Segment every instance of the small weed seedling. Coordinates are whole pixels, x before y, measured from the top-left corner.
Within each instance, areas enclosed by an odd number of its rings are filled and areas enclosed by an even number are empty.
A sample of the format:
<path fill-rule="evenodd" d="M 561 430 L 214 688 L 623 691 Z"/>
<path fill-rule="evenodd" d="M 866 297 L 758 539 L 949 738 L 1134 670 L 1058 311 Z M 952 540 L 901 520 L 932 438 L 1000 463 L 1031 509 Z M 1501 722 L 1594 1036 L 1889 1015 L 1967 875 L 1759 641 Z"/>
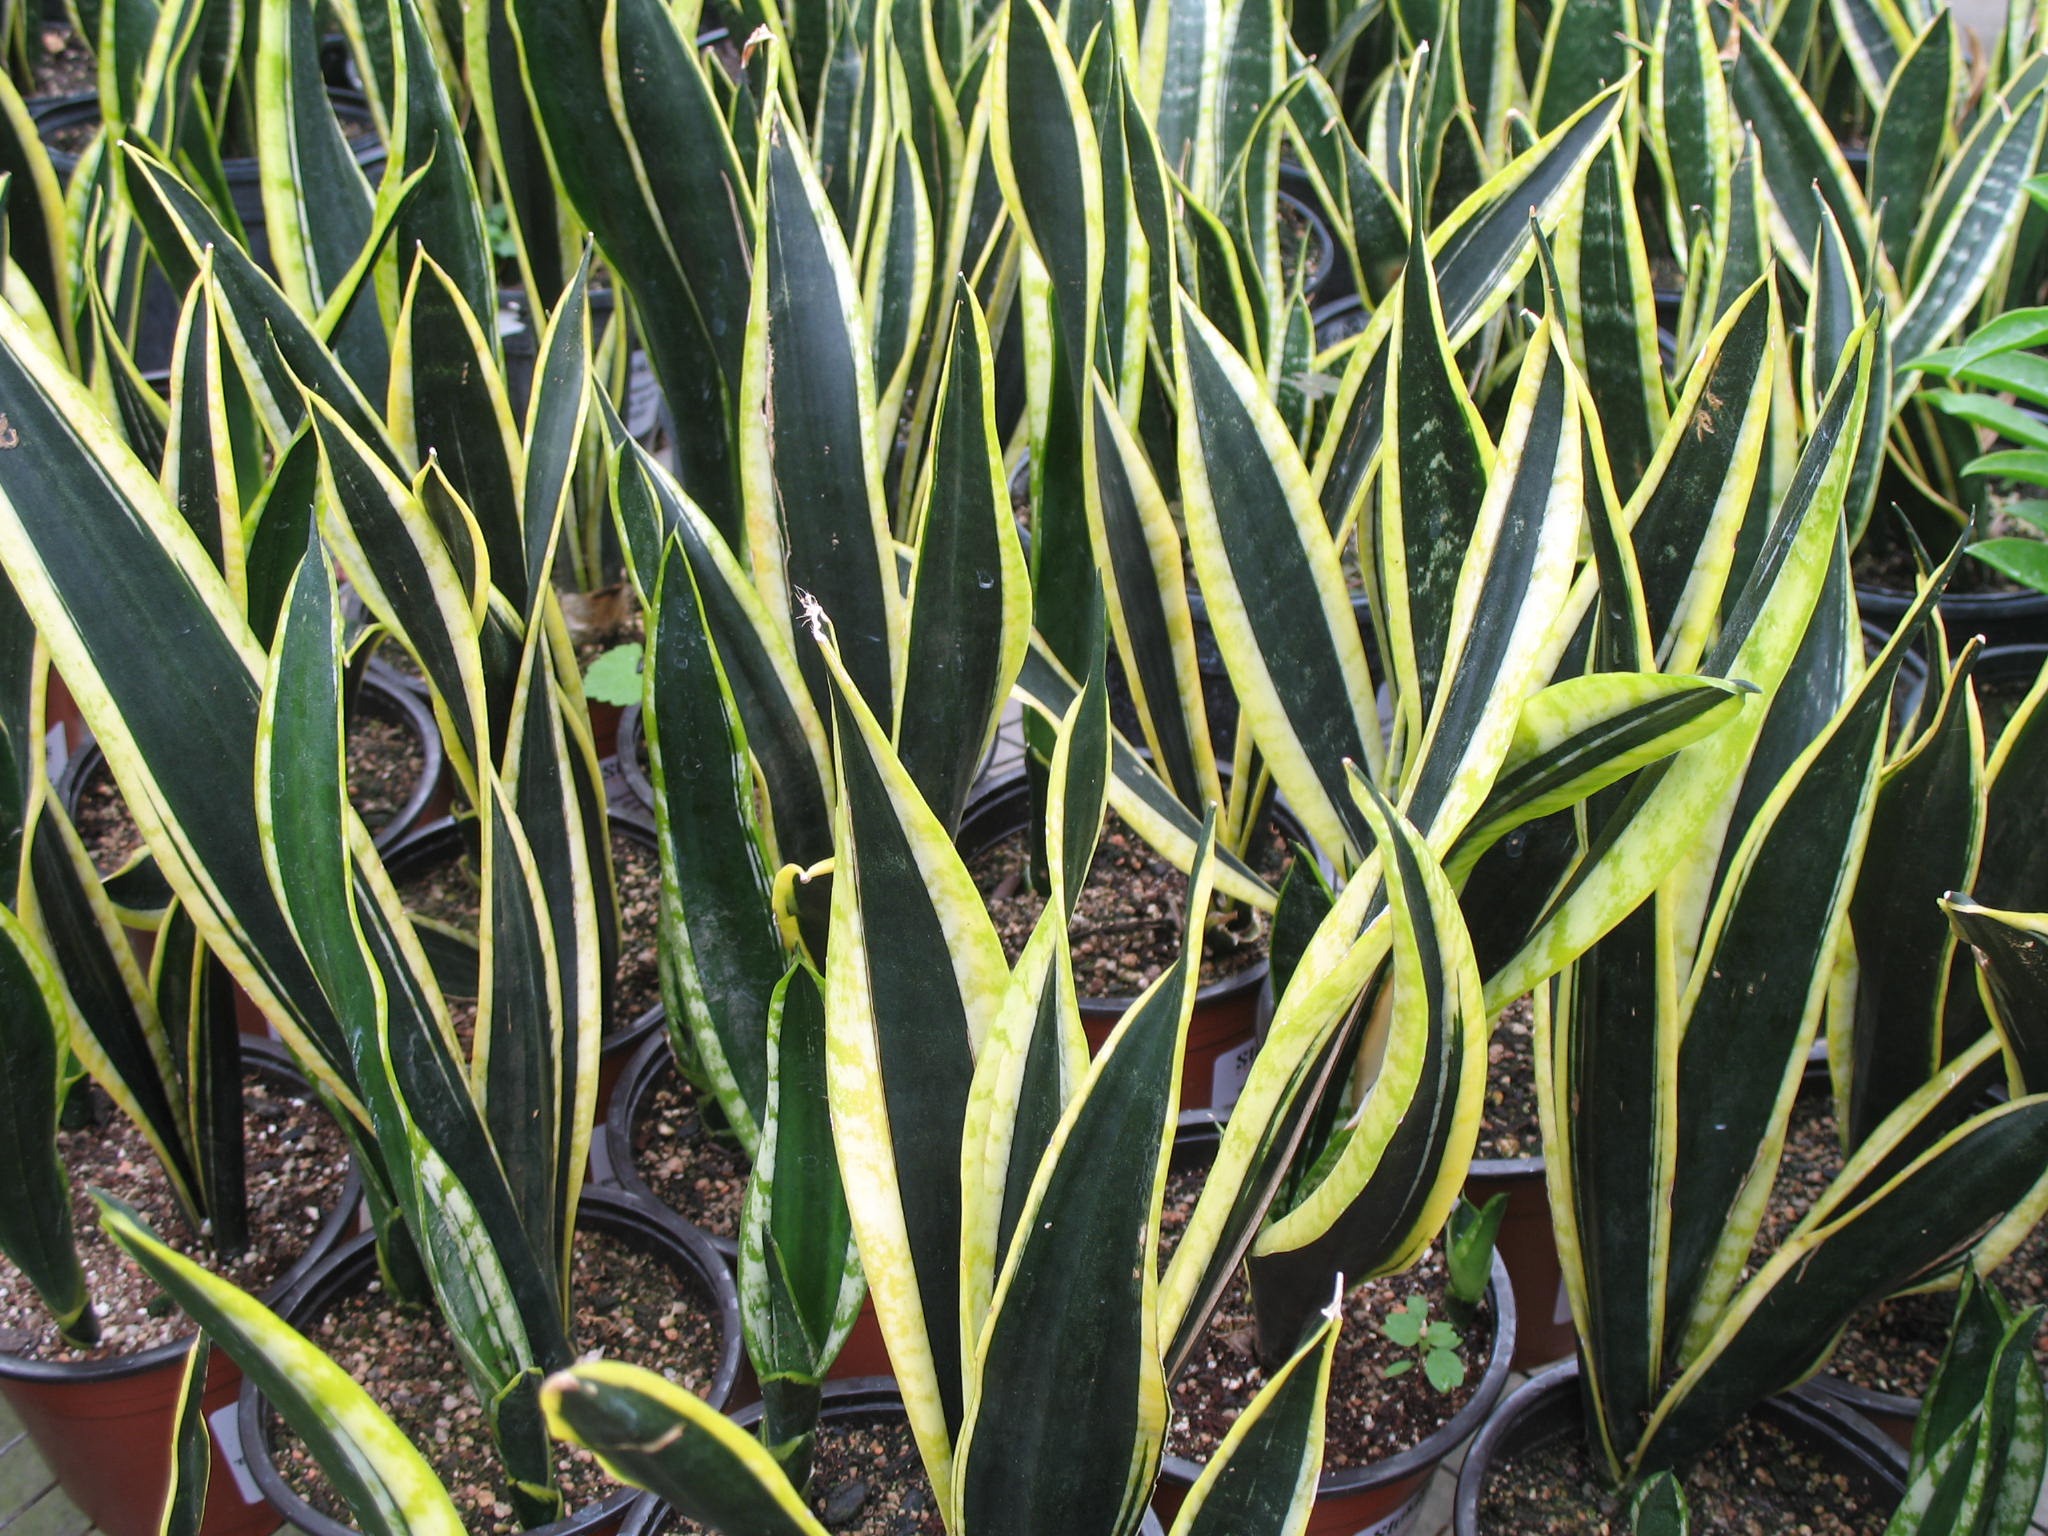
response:
<path fill-rule="evenodd" d="M 1430 1383 L 1440 1392 L 1448 1392 L 1465 1383 L 1467 1367 L 1459 1352 L 1463 1341 L 1456 1327 L 1447 1320 L 1429 1321 L 1426 1298 L 1412 1294 L 1405 1303 L 1388 1314 L 1381 1326 L 1381 1333 L 1399 1347 L 1414 1350 Z M 1384 1374 L 1388 1379 L 1405 1373 L 1417 1363 L 1417 1359 L 1399 1359 L 1385 1368 Z"/>
<path fill-rule="evenodd" d="M 643 646 L 636 642 L 612 647 L 594 660 L 584 677 L 584 691 L 589 700 L 626 707 L 641 702 L 642 690 L 641 670 Z"/>

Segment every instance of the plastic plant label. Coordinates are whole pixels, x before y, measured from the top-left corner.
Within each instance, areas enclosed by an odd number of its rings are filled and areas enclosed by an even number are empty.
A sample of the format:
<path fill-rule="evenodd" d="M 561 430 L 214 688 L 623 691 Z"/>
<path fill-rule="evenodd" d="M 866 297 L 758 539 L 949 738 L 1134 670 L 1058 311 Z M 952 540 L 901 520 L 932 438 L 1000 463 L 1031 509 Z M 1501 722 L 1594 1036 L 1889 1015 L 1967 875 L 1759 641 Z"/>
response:
<path fill-rule="evenodd" d="M 206 1416 L 217 1458 L 226 1464 L 244 1503 L 253 1505 L 263 1502 L 262 1495 L 245 1458 L 238 1425 L 238 1403 L 232 1402 Z"/>
<path fill-rule="evenodd" d="M 1240 1047 L 1220 1054 L 1212 1066 L 1210 1108 L 1220 1115 L 1228 1111 L 1240 1096 L 1256 1052 L 1255 1042 L 1247 1042 Z"/>

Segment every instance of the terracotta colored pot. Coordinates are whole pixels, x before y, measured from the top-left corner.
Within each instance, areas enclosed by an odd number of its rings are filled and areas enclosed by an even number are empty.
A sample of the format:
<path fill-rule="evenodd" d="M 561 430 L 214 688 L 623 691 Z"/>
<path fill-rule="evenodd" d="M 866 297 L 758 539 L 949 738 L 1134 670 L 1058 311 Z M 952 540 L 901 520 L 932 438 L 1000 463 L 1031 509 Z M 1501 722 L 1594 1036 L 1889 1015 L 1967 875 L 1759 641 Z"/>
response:
<path fill-rule="evenodd" d="M 65 1492 L 98 1530 L 109 1536 L 157 1536 L 169 1473 L 173 1422 L 190 1338 L 121 1359 L 75 1363 L 33 1361 L 0 1355 L 0 1390 Z M 261 1536 L 277 1527 L 280 1518 L 262 1497 L 243 1463 L 235 1420 L 243 1376 L 224 1352 L 215 1350 L 209 1362 L 204 1406 L 213 1434 L 213 1457 L 201 1536 Z M 338 1201 L 305 1253 L 263 1296 L 272 1307 L 283 1306 L 352 1226 L 360 1188 L 352 1170 Z M 262 1062 L 264 1075 L 305 1086 L 281 1048 L 244 1038 L 244 1053 Z"/>
<path fill-rule="evenodd" d="M 1566 1436 L 1585 1433 L 1578 1363 L 1563 1363 L 1530 1379 L 1503 1401 L 1470 1449 L 1460 1470 L 1452 1530 L 1456 1536 L 1480 1536 L 1479 1502 L 1486 1484 L 1493 1476 L 1511 1476 L 1514 1457 Z M 1884 1434 L 1852 1412 L 1800 1387 L 1763 1403 L 1756 1409 L 1803 1447 L 1824 1457 L 1831 1469 L 1894 1504 L 1905 1488 L 1905 1455 Z"/>
<path fill-rule="evenodd" d="M 1508 1200 L 1495 1250 L 1512 1281 L 1518 1312 L 1513 1369 L 1526 1372 L 1574 1354 L 1576 1340 L 1552 1227 L 1543 1157 L 1474 1160 L 1467 1177 L 1466 1196 L 1480 1206 L 1495 1194 L 1506 1193 Z"/>
<path fill-rule="evenodd" d="M 1259 1035 L 1272 1014 L 1274 1004 L 1268 960 L 1261 958 L 1237 973 L 1198 990 L 1187 1039 L 1179 1101 L 1182 1110 L 1209 1109 L 1225 1113 L 1236 1100 L 1250 1068 Z M 954 841 L 967 861 L 1028 825 L 1028 787 L 1021 776 L 996 785 L 970 801 Z M 1083 997 L 1079 1007 L 1091 1050 L 1098 1050 L 1135 999 L 1131 997 Z M 1309 845 L 1310 839 L 1286 810 L 1276 805 L 1272 814 L 1289 841 Z"/>
<path fill-rule="evenodd" d="M 1326 1470 L 1318 1480 L 1316 1501 L 1305 1528 L 1305 1536 L 1391 1536 L 1410 1529 L 1438 1466 L 1474 1434 L 1491 1413 L 1507 1381 L 1518 1333 L 1517 1301 L 1507 1268 L 1496 1250 L 1488 1293 L 1494 1325 L 1482 1375 L 1470 1400 L 1444 1425 L 1414 1448 L 1368 1466 Z M 1178 1171 L 1213 1157 L 1223 1127 L 1213 1116 L 1183 1115 L 1176 1137 L 1173 1166 Z M 1203 1471 L 1203 1464 L 1167 1454 L 1163 1459 L 1153 1505 L 1171 1518 Z"/>
<path fill-rule="evenodd" d="M 742 1359 L 737 1296 L 727 1271 L 701 1232 L 672 1215 L 653 1211 L 610 1191 L 587 1190 L 578 1209 L 578 1226 L 634 1244 L 664 1261 L 708 1300 L 718 1322 L 721 1358 L 705 1401 L 717 1408 L 727 1403 Z M 352 1528 L 313 1509 L 283 1480 L 274 1463 L 273 1438 L 279 1425 L 276 1414 L 251 1380 L 241 1383 L 239 1426 L 241 1452 L 277 1521 L 280 1517 L 309 1536 L 355 1536 Z M 375 1238 L 365 1234 L 346 1243 L 326 1258 L 281 1312 L 285 1319 L 303 1332 L 340 1300 L 367 1287 L 376 1274 Z M 642 1495 L 624 1487 L 580 1511 L 537 1529 L 528 1536 L 609 1536 L 620 1529 Z"/>

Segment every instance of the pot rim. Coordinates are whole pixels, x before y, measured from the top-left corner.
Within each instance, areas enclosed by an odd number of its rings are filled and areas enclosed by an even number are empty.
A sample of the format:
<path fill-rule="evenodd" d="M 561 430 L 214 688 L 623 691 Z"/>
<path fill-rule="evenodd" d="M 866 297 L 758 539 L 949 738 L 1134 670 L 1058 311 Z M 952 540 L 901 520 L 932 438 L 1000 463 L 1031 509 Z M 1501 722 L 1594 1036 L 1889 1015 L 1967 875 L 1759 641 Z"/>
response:
<path fill-rule="evenodd" d="M 392 845 L 418 824 L 433 799 L 446 772 L 445 749 L 438 726 L 424 697 L 405 685 L 400 674 L 374 659 L 365 670 L 358 698 L 366 708 L 411 729 L 422 745 L 424 760 L 417 782 L 397 811 L 372 836 L 373 844 L 381 850 Z"/>
<path fill-rule="evenodd" d="M 728 1397 L 739 1369 L 741 1338 L 737 1290 L 700 1231 L 669 1211 L 653 1210 L 614 1191 L 586 1188 L 581 1195 L 577 1220 L 596 1215 L 599 1229 L 632 1230 L 637 1222 L 670 1247 L 670 1256 L 696 1275 L 711 1299 L 721 1333 L 719 1364 L 705 1402 L 718 1409 Z M 237 1430 L 243 1456 L 265 1499 L 286 1523 L 311 1536 L 359 1536 L 354 1527 L 313 1510 L 283 1479 L 272 1456 L 266 1426 L 269 1405 L 253 1379 L 244 1376 L 237 1405 Z M 280 1314 L 291 1327 L 311 1307 L 353 1282 L 357 1274 L 375 1265 L 375 1233 L 363 1233 L 341 1245 Z M 622 1486 L 582 1509 L 524 1535 L 566 1536 L 626 1517 L 636 1502 L 653 1498 L 643 1490 Z"/>
<path fill-rule="evenodd" d="M 411 860 L 429 860 L 442 854 L 442 846 L 460 838 L 466 848 L 477 824 L 474 817 L 447 815 L 415 826 L 378 850 L 395 881 Z M 601 1051 L 604 1056 L 615 1057 L 633 1050 L 665 1020 L 665 1005 L 658 1001 L 621 1027 L 603 1029 Z M 607 811 L 607 824 L 612 833 L 646 845 L 654 843 L 654 833 L 614 808 Z"/>
<path fill-rule="evenodd" d="M 632 1153 L 633 1129 L 640 1105 L 663 1069 L 674 1066 L 665 1030 L 658 1030 L 640 1044 L 629 1059 L 617 1083 L 600 1134 L 592 1137 L 593 1153 L 603 1160 L 595 1163 L 594 1176 L 631 1199 L 668 1213 L 673 1210 L 658 1198 L 638 1172 Z M 691 1228 L 713 1247 L 727 1266 L 736 1270 L 738 1259 L 737 1241 L 696 1228 Z"/>
<path fill-rule="evenodd" d="M 1966 620 L 1973 617 L 2010 619 L 2025 616 L 2048 615 L 2048 594 L 2030 589 L 2021 591 L 1944 594 L 1936 604 L 1949 618 Z M 1858 581 L 1854 588 L 1860 616 L 1874 616 L 1896 622 L 1913 602 L 1915 594 L 1901 589 L 1866 584 Z"/>
<path fill-rule="evenodd" d="M 1502 1443 L 1525 1417 L 1553 1406 L 1551 1400 L 1570 1393 L 1572 1424 L 1559 1433 L 1574 1433 L 1581 1427 L 1575 1406 L 1581 1365 L 1575 1357 L 1539 1370 L 1507 1396 L 1498 1406 L 1468 1450 L 1459 1472 L 1451 1530 L 1458 1536 L 1477 1536 L 1479 1498 L 1497 1460 L 1505 1465 Z M 1795 1425 L 1828 1437 L 1849 1456 L 1862 1464 L 1871 1478 L 1888 1483 L 1903 1495 L 1907 1461 L 1904 1449 L 1876 1426 L 1849 1408 L 1802 1384 L 1766 1400 L 1759 1408 L 1792 1420 Z"/>
<path fill-rule="evenodd" d="M 1469 1165 L 1468 1180 L 1475 1178 L 1509 1179 L 1520 1178 L 1542 1178 L 1546 1176 L 1547 1162 L 1543 1153 L 1511 1158 L 1473 1159 Z"/>
<path fill-rule="evenodd" d="M 84 122 L 88 108 L 93 119 L 101 118 L 101 95 L 97 90 L 33 99 L 30 116 L 41 138 L 46 126 L 65 127 Z M 330 104 L 349 110 L 360 122 L 374 125 L 374 116 L 365 92 L 329 84 L 324 89 Z M 374 131 L 350 142 L 351 157 L 366 169 L 388 158 L 388 147 Z M 259 159 L 255 156 L 227 156 L 220 161 L 224 175 L 231 183 L 239 177 L 254 179 Z M 81 158 L 48 144 L 46 137 L 44 143 L 61 183 L 67 180 Z"/>
<path fill-rule="evenodd" d="M 1503 1391 L 1514 1355 L 1517 1313 L 1510 1277 L 1498 1249 L 1491 1254 L 1491 1274 L 1487 1294 L 1493 1310 L 1493 1340 L 1484 1371 L 1471 1398 L 1457 1413 L 1413 1448 L 1362 1466 L 1322 1471 L 1317 1482 L 1317 1498 L 1341 1498 L 1400 1483 L 1439 1464 L 1488 1419 Z M 1206 1463 L 1168 1454 L 1162 1456 L 1160 1474 L 1190 1488 L 1205 1470 Z M 1183 1120 L 1174 1140 L 1176 1151 L 1183 1143 L 1198 1144 L 1220 1134 L 1220 1125 Z"/>
<path fill-rule="evenodd" d="M 372 661 L 361 678 L 362 696 L 377 701 L 366 706 L 384 720 L 409 727 L 420 742 L 424 761 L 419 777 L 394 815 L 372 834 L 373 845 L 383 853 L 414 832 L 434 823 L 419 822 L 445 774 L 445 746 L 425 697 L 406 683 L 402 676 L 381 662 Z M 68 816 L 75 821 L 79 799 L 91 774 L 105 763 L 105 753 L 88 725 L 79 746 L 69 754 L 52 787 Z"/>
<path fill-rule="evenodd" d="M 188 1353 L 197 1331 L 132 1354 L 91 1361 L 36 1361 L 0 1351 L 0 1379 L 45 1384 L 70 1382 L 82 1385 L 119 1380 L 157 1370 L 182 1360 Z M 344 1233 L 354 1221 L 363 1190 L 352 1148 L 348 1153 L 347 1169 L 336 1204 L 319 1225 L 304 1251 L 258 1299 L 279 1312 L 294 1302 L 318 1264 L 344 1245 Z M 255 1056 L 265 1072 L 283 1077 L 306 1092 L 310 1102 L 316 1102 L 310 1086 L 280 1042 L 246 1034 L 239 1040 L 245 1056 Z"/>

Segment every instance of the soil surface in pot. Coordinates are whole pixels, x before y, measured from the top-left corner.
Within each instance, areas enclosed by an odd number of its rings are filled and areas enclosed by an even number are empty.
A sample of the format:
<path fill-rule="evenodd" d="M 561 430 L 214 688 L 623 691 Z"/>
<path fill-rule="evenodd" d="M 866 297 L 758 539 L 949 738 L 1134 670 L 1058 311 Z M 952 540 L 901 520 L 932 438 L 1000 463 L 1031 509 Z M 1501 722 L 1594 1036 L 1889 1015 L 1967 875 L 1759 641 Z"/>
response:
<path fill-rule="evenodd" d="M 92 54 L 74 28 L 67 23 L 51 22 L 43 25 L 31 44 L 33 59 L 33 88 L 30 95 L 47 97 L 83 94 L 97 90 L 97 69 Z"/>
<path fill-rule="evenodd" d="M 496 1535 L 518 1531 L 496 1447 L 446 1329 L 435 1312 L 394 1302 L 374 1279 L 367 1290 L 346 1298 L 305 1331 L 383 1407 L 439 1474 L 471 1531 Z M 659 1259 L 606 1234 L 582 1232 L 574 1243 L 571 1336 L 579 1357 L 592 1352 L 654 1370 L 701 1396 L 718 1370 L 719 1340 L 715 1311 Z M 273 1430 L 277 1467 L 287 1482 L 310 1506 L 345 1523 L 349 1515 L 296 1436 L 281 1423 Z M 569 1511 L 579 1510 L 617 1490 L 589 1453 L 556 1441 L 557 1467 Z"/>
<path fill-rule="evenodd" d="M 738 1242 L 742 1209 L 751 1169 L 750 1161 L 735 1139 L 715 1132 L 702 1111 L 709 1105 L 716 1116 L 715 1100 L 681 1078 L 670 1059 L 662 1065 L 650 1090 L 642 1098 L 631 1130 L 634 1168 L 655 1198 L 710 1235 Z"/>
<path fill-rule="evenodd" d="M 1298 272 L 1304 285 L 1331 253 L 1328 236 L 1324 228 L 1300 204 L 1284 199 L 1278 203 L 1276 222 L 1281 271 L 1290 286 Z"/>
<path fill-rule="evenodd" d="M 614 826 L 611 846 L 619 903 L 619 951 L 614 973 L 614 1002 L 606 1033 L 626 1029 L 660 1001 L 657 927 L 660 873 L 656 851 L 620 831 Z M 397 884 L 399 897 L 409 911 L 473 934 L 478 930 L 481 908 L 480 872 L 475 857 L 467 853 L 432 864 Z"/>
<path fill-rule="evenodd" d="M 1946 1344 L 1956 1298 L 1952 1289 L 1889 1299 L 1855 1317 L 1825 1369 L 1866 1390 L 1912 1397 L 1924 1396 Z M 1808 1094 L 1796 1100 L 1783 1157 L 1751 1258 L 1752 1269 L 1771 1253 L 1821 1195 L 1843 1165 L 1832 1104 L 1826 1095 Z M 1991 1277 L 2007 1300 L 2019 1308 L 2048 1300 L 2048 1233 L 2037 1227 Z M 2036 1337 L 2036 1359 L 2048 1369 L 2048 1342 Z"/>
<path fill-rule="evenodd" d="M 806 1502 L 824 1525 L 839 1536 L 940 1536 L 944 1529 L 908 1420 L 899 1414 L 879 1413 L 872 1415 L 851 1415 L 821 1422 L 817 1436 L 811 1482 L 805 1492 Z M 677 1532 L 699 1533 L 706 1528 L 678 1517 L 670 1527 Z"/>
<path fill-rule="evenodd" d="M 1723 1440 L 1683 1478 L 1694 1536 L 1876 1536 L 1889 1518 L 1889 1506 L 1871 1498 L 1854 1479 L 1828 1466 L 1822 1456 L 1798 1446 L 1778 1427 L 1754 1416 Z M 1489 1536 L 1621 1536 L 1629 1530 L 1628 1512 L 1597 1469 L 1581 1435 L 1567 1434 L 1494 1469 L 1482 1493 L 1478 1528 Z"/>
<path fill-rule="evenodd" d="M 1158 856 L 1112 811 L 1107 813 L 1101 838 L 1070 929 L 1078 990 L 1085 997 L 1135 996 L 1180 956 L 1188 878 Z M 1027 833 L 1020 830 L 970 859 L 969 870 L 984 897 L 1010 963 L 1015 964 L 1036 925 L 1045 901 L 1026 881 Z M 1231 927 L 1210 924 L 1203 951 L 1199 983 L 1208 986 L 1243 971 L 1266 956 L 1266 923 L 1258 913 L 1238 908 Z M 1248 863 L 1276 887 L 1293 857 L 1283 837 L 1270 825 Z"/>
<path fill-rule="evenodd" d="M 1513 1001 L 1496 1020 L 1489 1044 L 1489 1073 L 1485 1092 L 1484 1115 L 1475 1153 L 1477 1159 L 1516 1159 L 1541 1155 L 1542 1143 L 1534 1075 L 1533 1005 L 1526 995 Z"/>
<path fill-rule="evenodd" d="M 346 743 L 349 799 L 373 834 L 387 824 L 404 806 L 426 769 L 426 748 L 408 727 L 363 709 L 350 721 Z M 110 771 L 103 765 L 90 775 L 81 790 L 75 825 L 102 878 L 121 870 L 144 847 L 142 836 Z"/>
<path fill-rule="evenodd" d="M 1470 1400 L 1484 1372 L 1493 1319 L 1491 1305 L 1483 1299 L 1469 1323 L 1461 1327 L 1465 1380 L 1447 1392 L 1438 1391 L 1423 1371 L 1417 1349 L 1398 1346 L 1381 1331 L 1387 1314 L 1422 1297 L 1431 1321 L 1446 1317 L 1446 1277 L 1440 1252 L 1433 1246 L 1409 1273 L 1366 1282 L 1349 1290 L 1327 1399 L 1324 1472 L 1372 1465 L 1419 1445 L 1451 1419 Z M 1255 1355 L 1256 1327 L 1242 1268 L 1229 1283 L 1209 1324 L 1171 1388 L 1166 1453 L 1205 1463 L 1268 1378 Z M 1160 1245 L 1162 1270 L 1192 1213 L 1208 1170 L 1197 1167 L 1168 1175 Z"/>
<path fill-rule="evenodd" d="M 372 833 L 378 832 L 403 810 L 426 770 L 426 747 L 408 725 L 381 717 L 364 708 L 351 720 L 346 743 L 348 792 L 351 802 Z"/>
<path fill-rule="evenodd" d="M 0 1258 L 0 1353 L 41 1360 L 70 1362 L 112 1359 L 190 1336 L 192 1325 L 149 1276 L 106 1237 L 86 1189 L 96 1187 L 132 1205 L 161 1239 L 252 1293 L 262 1293 L 300 1259 L 339 1199 L 349 1165 L 346 1136 L 317 1101 L 245 1070 L 243 1083 L 246 1171 L 252 1248 L 233 1259 L 222 1259 L 190 1228 L 144 1135 L 96 1086 L 85 1087 L 93 1106 L 93 1125 L 58 1133 L 59 1149 L 70 1175 L 73 1225 L 93 1302 L 102 1322 L 102 1342 L 90 1351 L 65 1347 L 25 1278 Z"/>
<path fill-rule="evenodd" d="M 75 826 L 101 877 L 108 877 L 125 866 L 143 848 L 143 838 L 110 772 L 103 766 L 86 780 L 79 795 Z"/>

